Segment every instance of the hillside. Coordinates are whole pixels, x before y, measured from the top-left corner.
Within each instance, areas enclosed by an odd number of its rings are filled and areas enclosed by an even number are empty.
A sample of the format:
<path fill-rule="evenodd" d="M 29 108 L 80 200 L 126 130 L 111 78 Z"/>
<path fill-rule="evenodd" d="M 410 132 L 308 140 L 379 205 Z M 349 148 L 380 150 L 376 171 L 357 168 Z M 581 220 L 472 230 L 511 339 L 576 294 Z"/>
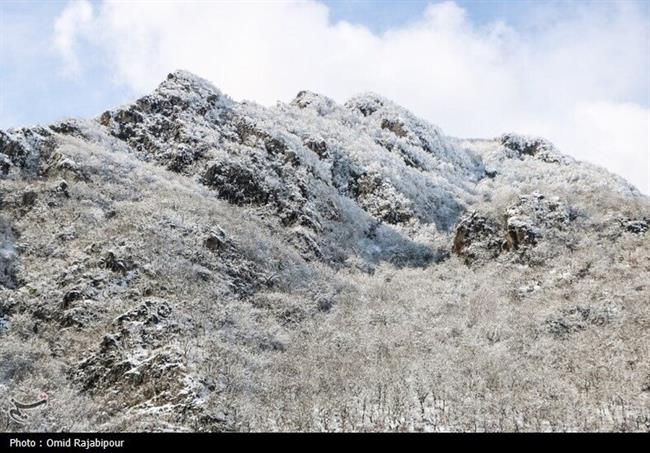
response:
<path fill-rule="evenodd" d="M 175 71 L 151 94 L 92 119 L 71 119 L 50 125 L 0 131 L 0 391 L 5 431 L 267 431 L 635 430 L 650 431 L 650 200 L 624 180 L 598 167 L 569 158 L 544 139 L 508 134 L 489 139 L 456 139 L 385 98 L 368 92 L 339 105 L 323 95 L 302 90 L 291 102 L 268 108 L 249 102 L 236 102 L 208 82 L 186 71 Z M 20 423 L 7 417 L 11 399 L 33 401 L 46 391 L 49 403 Z"/>

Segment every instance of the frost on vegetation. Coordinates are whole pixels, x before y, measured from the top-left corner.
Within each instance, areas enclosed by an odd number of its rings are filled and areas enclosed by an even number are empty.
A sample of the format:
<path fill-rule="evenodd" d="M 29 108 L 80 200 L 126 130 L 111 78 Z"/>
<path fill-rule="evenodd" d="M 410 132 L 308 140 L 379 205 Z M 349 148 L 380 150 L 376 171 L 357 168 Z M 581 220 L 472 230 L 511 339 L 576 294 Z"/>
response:
<path fill-rule="evenodd" d="M 542 138 L 538 138 L 513 134 L 505 134 L 500 137 L 500 141 L 507 153 L 509 157 L 516 157 L 522 159 L 528 156 L 535 158 L 548 163 L 566 163 L 570 161 L 567 157 L 563 156 L 557 151 L 552 143 Z"/>
<path fill-rule="evenodd" d="M 301 90 L 294 100 L 268 108 L 249 102 L 236 102 L 206 81 L 182 70 L 170 74 L 152 94 L 88 120 L 65 120 L 52 125 L 0 131 L 0 391 L 23 396 L 45 387 L 57 401 L 23 426 L 8 421 L 7 430 L 351 431 L 648 430 L 648 281 L 650 204 L 634 187 L 602 169 L 570 159 L 544 139 L 508 134 L 487 140 L 457 140 L 385 98 L 367 92 L 340 105 L 325 96 Z"/>

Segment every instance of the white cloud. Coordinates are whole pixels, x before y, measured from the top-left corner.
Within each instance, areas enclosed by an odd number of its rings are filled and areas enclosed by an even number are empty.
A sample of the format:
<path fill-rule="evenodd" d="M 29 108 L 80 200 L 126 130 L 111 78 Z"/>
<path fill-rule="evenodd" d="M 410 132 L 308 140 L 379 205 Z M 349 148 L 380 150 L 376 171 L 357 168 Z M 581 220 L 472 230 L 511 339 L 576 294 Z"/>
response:
<path fill-rule="evenodd" d="M 509 131 L 543 135 L 555 142 L 564 152 L 606 167 L 626 177 L 646 193 L 650 193 L 648 158 L 650 151 L 649 127 L 650 39 L 646 17 L 633 2 L 574 4 L 570 11 L 538 6 L 527 20 L 528 28 L 522 31 L 501 22 L 484 25 L 474 24 L 463 9 L 451 2 L 430 5 L 419 20 L 377 35 L 362 26 L 329 20 L 327 7 L 315 2 L 195 2 L 104 2 L 93 15 L 90 5 L 84 1 L 71 3 L 56 21 L 56 45 L 72 69 L 79 69 L 79 57 L 73 51 L 82 40 L 94 52 L 84 57 L 106 61 L 117 80 L 142 93 L 152 89 L 170 71 L 182 67 L 207 78 L 232 97 L 271 104 L 278 100 L 288 101 L 302 88 L 324 93 L 341 102 L 360 91 L 375 91 L 392 99 L 442 127 L 447 133 L 460 136 L 493 136 Z"/>
<path fill-rule="evenodd" d="M 83 34 L 87 34 L 92 31 L 89 26 L 93 20 L 93 12 L 91 4 L 86 0 L 74 0 L 69 3 L 56 20 L 54 24 L 54 45 L 65 61 L 65 72 L 70 73 L 78 73 L 81 69 L 79 59 L 76 52 L 75 45 L 79 36 Z"/>
<path fill-rule="evenodd" d="M 593 156 L 597 156 L 599 164 L 618 174 L 623 175 L 648 195 L 650 190 L 650 111 L 635 104 L 598 102 L 577 105 L 573 113 L 572 121 L 568 122 L 569 128 L 558 132 L 558 138 L 569 149 L 573 149 L 575 157 L 584 160 L 592 160 Z"/>

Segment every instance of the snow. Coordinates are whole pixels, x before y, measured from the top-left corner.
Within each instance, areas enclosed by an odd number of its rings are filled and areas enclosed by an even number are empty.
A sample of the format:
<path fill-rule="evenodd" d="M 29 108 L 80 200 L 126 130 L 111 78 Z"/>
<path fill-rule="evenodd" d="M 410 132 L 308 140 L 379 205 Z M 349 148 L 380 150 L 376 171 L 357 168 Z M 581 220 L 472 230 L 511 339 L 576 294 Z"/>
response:
<path fill-rule="evenodd" d="M 0 290 L 16 299 L 3 333 L 7 367 L 33 356 L 35 379 L 67 390 L 70 376 L 103 397 L 122 401 L 135 430 L 151 426 L 190 429 L 189 419 L 212 428 L 237 427 L 223 403 L 231 404 L 254 425 L 288 430 L 276 415 L 295 417 L 294 403 L 308 402 L 313 411 L 335 407 L 340 394 L 362 420 L 357 426 L 378 427 L 364 416 L 382 416 L 374 403 L 375 383 L 389 377 L 410 413 L 382 425 L 448 430 L 479 417 L 489 421 L 503 406 L 493 396 L 527 412 L 533 402 L 580 382 L 582 376 L 542 367 L 562 354 L 581 363 L 587 350 L 600 360 L 603 353 L 588 340 L 573 347 L 549 346 L 548 323 L 571 321 L 583 334 L 594 328 L 594 339 L 621 336 L 631 350 L 645 350 L 636 307 L 646 307 L 648 203 L 631 185 L 602 169 L 570 159 L 544 139 L 510 134 L 480 141 L 455 138 L 375 93 L 361 94 L 340 105 L 321 94 L 300 91 L 294 100 L 267 108 L 251 102 L 235 102 L 210 83 L 185 71 L 173 72 L 152 94 L 89 120 L 68 120 L 46 127 L 0 131 L 0 175 L 3 184 L 0 232 L 0 266 L 12 265 L 19 250 L 21 288 Z M 530 385 L 531 393 L 514 400 L 510 381 L 494 382 L 494 393 L 475 385 L 500 370 Z M 604 379 L 603 396 L 625 390 L 627 400 L 637 401 L 640 370 L 624 386 L 616 374 Z M 579 318 L 587 310 L 608 321 L 618 316 L 627 329 L 598 332 L 601 326 Z M 345 429 L 339 418 L 321 412 L 310 427 Z M 411 386 L 432 390 L 430 408 L 419 407 L 422 394 Z M 81 308 L 78 325 L 61 329 L 59 323 Z M 68 309 L 60 304 L 71 291 L 85 295 Z M 306 383 L 309 400 L 291 393 Z M 626 306 L 615 317 L 602 306 Z M 170 419 L 175 412 L 188 413 L 188 420 Z M 152 397 L 150 383 L 163 390 Z M 38 341 L 22 341 L 30 331 Z M 85 393 L 69 390 L 75 401 Z M 580 309 L 565 313 L 567 302 Z M 580 400 L 586 415 L 593 409 Z M 468 378 L 467 365 L 478 371 Z M 578 400 L 565 399 L 568 408 Z"/>

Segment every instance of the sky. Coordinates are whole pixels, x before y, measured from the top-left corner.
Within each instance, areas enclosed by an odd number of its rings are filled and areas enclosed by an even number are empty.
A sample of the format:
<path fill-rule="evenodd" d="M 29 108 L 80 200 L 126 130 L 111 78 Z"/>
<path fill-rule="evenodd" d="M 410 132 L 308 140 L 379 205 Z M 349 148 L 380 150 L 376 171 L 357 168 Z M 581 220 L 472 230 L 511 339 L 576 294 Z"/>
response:
<path fill-rule="evenodd" d="M 650 2 L 646 0 L 597 1 L 593 0 L 554 1 L 531 0 L 381 1 L 196 1 L 0 0 L 0 128 L 47 123 L 68 117 L 90 117 L 148 93 L 174 69 L 186 69 L 206 78 L 235 100 L 251 100 L 267 105 L 289 101 L 302 89 L 319 92 L 341 102 L 358 93 L 372 91 L 389 98 L 440 127 L 447 134 L 462 137 L 491 137 L 510 132 L 547 137 L 566 154 L 600 165 L 626 178 L 646 194 L 650 194 Z"/>

